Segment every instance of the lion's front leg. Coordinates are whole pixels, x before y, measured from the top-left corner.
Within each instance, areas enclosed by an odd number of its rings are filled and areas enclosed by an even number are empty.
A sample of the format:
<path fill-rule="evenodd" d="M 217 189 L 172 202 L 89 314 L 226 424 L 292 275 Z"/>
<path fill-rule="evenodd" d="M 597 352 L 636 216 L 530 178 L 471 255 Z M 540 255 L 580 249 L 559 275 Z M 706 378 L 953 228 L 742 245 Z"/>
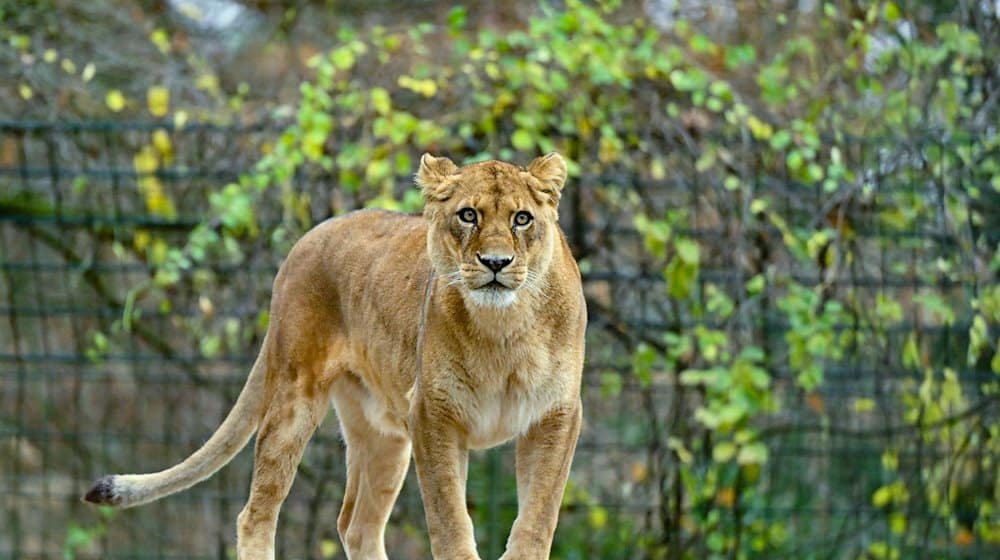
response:
<path fill-rule="evenodd" d="M 417 403 L 410 420 L 410 426 L 415 464 L 423 502 L 433 556 L 436 560 L 479 560 L 474 538 L 473 527 L 466 505 L 466 484 L 468 460 L 468 452 L 462 433 L 450 420 L 450 415 L 437 414 L 422 402 Z"/>
<path fill-rule="evenodd" d="M 564 491 L 582 422 L 582 405 L 577 402 L 572 405 L 557 408 L 548 413 L 517 441 L 516 462 L 519 509 L 502 560 L 548 559 Z"/>

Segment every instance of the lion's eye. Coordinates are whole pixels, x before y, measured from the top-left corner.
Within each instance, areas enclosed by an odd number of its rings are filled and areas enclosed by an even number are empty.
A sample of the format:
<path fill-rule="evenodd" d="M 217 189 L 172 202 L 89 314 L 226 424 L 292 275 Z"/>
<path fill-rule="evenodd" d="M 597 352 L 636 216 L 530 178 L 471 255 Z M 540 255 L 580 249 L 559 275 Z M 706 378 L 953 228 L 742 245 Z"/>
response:
<path fill-rule="evenodd" d="M 519 211 L 514 217 L 514 225 L 522 227 L 530 224 L 533 218 L 529 212 L 523 211 Z"/>
<path fill-rule="evenodd" d="M 464 208 L 459 210 L 457 215 L 461 221 L 467 224 L 475 224 L 477 221 L 477 214 L 475 210 L 471 208 Z"/>

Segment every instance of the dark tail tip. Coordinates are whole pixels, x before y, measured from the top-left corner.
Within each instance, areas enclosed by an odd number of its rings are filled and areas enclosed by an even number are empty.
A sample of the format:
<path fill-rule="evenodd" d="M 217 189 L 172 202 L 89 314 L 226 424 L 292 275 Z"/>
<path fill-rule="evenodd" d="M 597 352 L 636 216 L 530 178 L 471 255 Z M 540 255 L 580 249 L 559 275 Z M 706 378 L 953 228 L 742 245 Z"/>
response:
<path fill-rule="evenodd" d="M 110 475 L 101 478 L 97 480 L 83 498 L 84 501 L 100 505 L 117 505 L 120 501 L 120 497 L 115 494 L 114 487 L 114 477 Z"/>

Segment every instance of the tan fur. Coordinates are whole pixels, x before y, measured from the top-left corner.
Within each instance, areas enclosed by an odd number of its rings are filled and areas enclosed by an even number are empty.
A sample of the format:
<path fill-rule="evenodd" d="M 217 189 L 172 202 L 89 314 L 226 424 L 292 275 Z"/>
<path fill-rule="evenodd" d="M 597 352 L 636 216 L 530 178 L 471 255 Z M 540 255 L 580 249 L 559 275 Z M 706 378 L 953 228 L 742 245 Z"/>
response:
<path fill-rule="evenodd" d="M 503 559 L 548 558 L 562 496 L 581 423 L 580 388 L 586 315 L 579 272 L 557 223 L 556 205 L 567 174 L 564 160 L 552 153 L 523 168 L 494 161 L 457 168 L 450 160 L 424 155 L 417 178 L 427 201 L 423 218 L 378 211 L 363 211 L 322 223 L 297 242 L 279 271 L 273 289 L 270 326 L 256 364 L 232 412 L 204 447 L 176 467 L 150 475 L 116 475 L 100 479 L 85 499 L 125 507 L 147 502 L 198 483 L 227 462 L 258 428 L 252 490 L 238 521 L 239 559 L 273 559 L 276 520 L 306 445 L 332 398 L 347 446 L 347 483 L 337 529 L 350 559 L 386 558 L 383 530 L 414 455 L 434 558 L 478 559 L 465 497 L 468 451 L 516 439 L 518 510 Z"/>

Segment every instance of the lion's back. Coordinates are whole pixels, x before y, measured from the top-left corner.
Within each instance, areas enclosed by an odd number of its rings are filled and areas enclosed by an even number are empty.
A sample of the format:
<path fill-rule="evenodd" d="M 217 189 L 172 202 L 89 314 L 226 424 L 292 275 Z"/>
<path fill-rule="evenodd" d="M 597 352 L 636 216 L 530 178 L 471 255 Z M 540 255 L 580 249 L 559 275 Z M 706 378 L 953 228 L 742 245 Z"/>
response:
<path fill-rule="evenodd" d="M 362 210 L 327 220 L 313 228 L 298 241 L 289 253 L 275 281 L 274 296 L 294 292 L 297 300 L 310 300 L 313 306 L 331 309 L 343 327 L 350 329 L 355 325 L 366 325 L 386 321 L 397 324 L 400 320 L 390 315 L 406 318 L 419 311 L 431 267 L 426 255 L 426 224 L 422 217 L 380 210 Z"/>

